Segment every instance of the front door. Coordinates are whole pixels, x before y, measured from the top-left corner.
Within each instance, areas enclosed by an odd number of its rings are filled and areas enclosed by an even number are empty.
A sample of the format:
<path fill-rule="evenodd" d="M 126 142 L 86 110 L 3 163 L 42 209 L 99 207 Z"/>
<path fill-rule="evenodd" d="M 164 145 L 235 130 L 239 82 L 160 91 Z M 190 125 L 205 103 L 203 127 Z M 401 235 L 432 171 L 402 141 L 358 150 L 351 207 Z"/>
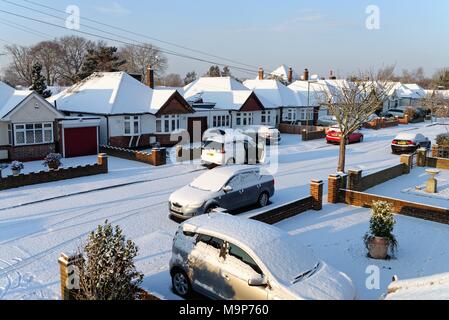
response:
<path fill-rule="evenodd" d="M 188 132 L 190 136 L 190 142 L 192 143 L 197 142 L 201 142 L 202 141 L 202 137 L 205 131 L 207 130 L 208 126 L 207 121 L 207 117 L 191 117 L 193 118 L 188 118 Z"/>

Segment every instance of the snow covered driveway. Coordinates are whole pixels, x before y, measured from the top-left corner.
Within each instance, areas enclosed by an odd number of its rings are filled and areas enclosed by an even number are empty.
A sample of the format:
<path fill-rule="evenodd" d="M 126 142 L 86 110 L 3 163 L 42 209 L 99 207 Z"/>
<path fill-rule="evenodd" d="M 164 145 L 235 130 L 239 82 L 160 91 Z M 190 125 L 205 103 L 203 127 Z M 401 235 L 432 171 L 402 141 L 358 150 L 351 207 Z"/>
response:
<path fill-rule="evenodd" d="M 111 158 L 109 174 L 82 178 L 4 191 L 0 192 L 0 299 L 59 299 L 59 270 L 57 262 L 60 252 L 70 253 L 83 243 L 88 233 L 107 219 L 113 223 L 121 225 L 126 235 L 137 243 L 140 249 L 137 266 L 146 275 L 145 287 L 166 298 L 177 298 L 171 293 L 168 269 L 172 238 L 178 225 L 167 218 L 167 200 L 173 191 L 189 183 L 201 173 L 196 165 L 169 165 L 164 167 L 154 168 L 144 164 Z M 280 148 L 279 169 L 275 175 L 277 192 L 272 201 L 276 205 L 308 195 L 310 179 L 327 179 L 327 175 L 335 173 L 339 146 L 327 145 L 324 140 L 301 142 L 299 136 L 284 135 Z M 399 163 L 399 157 L 391 154 L 390 143 L 398 131 L 418 130 L 432 138 L 446 129 L 442 127 L 426 127 L 423 123 L 376 131 L 365 131 L 365 143 L 348 146 L 348 168 L 359 168 L 369 172 Z M 352 218 L 340 220 L 340 229 L 350 228 L 355 224 L 360 224 L 355 213 Z M 358 246 L 367 226 L 363 226 L 363 232 L 347 239 L 348 246 Z M 318 239 L 323 246 L 332 248 L 333 238 L 325 237 Z M 311 237 L 320 237 L 321 228 L 307 234 Z M 85 163 L 96 162 L 96 157 L 87 157 Z M 340 261 L 352 267 L 352 259 Z M 35 201 L 42 201 L 20 207 L 16 206 Z M 51 200 L 52 197 L 65 195 L 69 196 Z M 110 189 L 94 190 L 106 187 Z M 434 263 L 429 259 L 429 265 Z"/>

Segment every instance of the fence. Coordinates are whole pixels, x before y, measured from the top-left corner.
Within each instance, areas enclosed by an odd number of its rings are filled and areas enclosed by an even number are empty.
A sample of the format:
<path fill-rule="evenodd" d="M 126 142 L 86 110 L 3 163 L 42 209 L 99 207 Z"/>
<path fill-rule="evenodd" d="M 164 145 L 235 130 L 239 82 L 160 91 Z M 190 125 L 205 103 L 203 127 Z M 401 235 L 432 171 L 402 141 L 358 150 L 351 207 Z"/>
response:
<path fill-rule="evenodd" d="M 152 149 L 151 153 L 132 150 L 116 147 L 110 146 L 106 146 L 102 145 L 100 148 L 100 152 L 105 153 L 111 156 L 127 160 L 135 161 L 148 164 L 155 166 L 160 166 L 166 164 L 166 148 L 158 148 Z"/>
<path fill-rule="evenodd" d="M 326 132 L 323 128 L 323 130 L 313 131 L 302 130 L 302 141 L 308 141 L 313 140 L 324 139 L 326 136 Z"/>
<path fill-rule="evenodd" d="M 82 177 L 108 173 L 108 159 L 106 154 L 98 154 L 98 163 L 89 165 L 65 168 L 61 168 L 57 170 L 36 172 L 26 174 L 22 174 L 18 176 L 9 176 L 0 178 L 0 190 L 4 190 L 26 186 L 58 181 Z"/>
<path fill-rule="evenodd" d="M 279 130 L 281 133 L 288 134 L 298 134 L 298 135 L 302 134 L 303 130 L 312 131 L 316 131 L 325 130 L 325 128 L 324 127 L 314 126 L 298 125 L 285 123 L 281 123 L 279 126 Z"/>
<path fill-rule="evenodd" d="M 445 146 L 440 146 L 436 144 L 432 146 L 432 157 L 437 158 L 442 158 L 449 159 L 449 147 Z"/>

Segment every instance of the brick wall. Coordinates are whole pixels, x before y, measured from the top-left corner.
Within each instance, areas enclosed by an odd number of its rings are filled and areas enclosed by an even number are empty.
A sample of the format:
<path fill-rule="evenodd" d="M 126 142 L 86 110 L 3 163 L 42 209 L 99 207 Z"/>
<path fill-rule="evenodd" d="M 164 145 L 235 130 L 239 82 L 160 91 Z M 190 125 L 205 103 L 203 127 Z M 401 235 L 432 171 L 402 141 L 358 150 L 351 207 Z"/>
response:
<path fill-rule="evenodd" d="M 0 178 L 0 190 L 3 190 L 44 183 L 64 180 L 82 177 L 108 173 L 108 162 L 107 155 L 101 153 L 98 157 L 98 164 L 66 168 L 62 168 L 58 170 L 50 171 L 44 171 L 26 174 L 22 174 L 18 176 L 9 176 Z"/>
<path fill-rule="evenodd" d="M 136 136 L 120 136 L 110 137 L 109 140 L 109 144 L 112 146 L 122 148 L 141 148 L 150 147 L 150 138 L 154 136 L 155 135 L 145 134 L 144 135 Z"/>
<path fill-rule="evenodd" d="M 364 124 L 364 127 L 368 129 L 372 129 L 377 130 L 391 127 L 398 126 L 400 122 L 398 119 L 394 120 L 388 120 L 384 118 L 377 118 L 373 120 Z"/>
<path fill-rule="evenodd" d="M 444 146 L 440 146 L 436 144 L 432 146 L 432 157 L 437 158 L 444 158 L 448 159 L 449 157 L 449 147 Z"/>
<path fill-rule="evenodd" d="M 431 157 L 427 156 L 427 150 L 425 149 L 419 149 L 417 152 L 417 166 L 422 167 L 427 167 L 441 169 L 449 169 L 449 159 L 443 158 Z"/>
<path fill-rule="evenodd" d="M 314 210 L 318 211 L 322 209 L 323 183 L 322 181 L 315 180 L 311 182 L 311 196 L 303 198 L 275 208 L 274 209 L 270 209 L 255 216 L 251 218 L 251 219 L 263 222 L 272 225 L 305 212 L 310 210 Z"/>
<path fill-rule="evenodd" d="M 151 153 L 144 152 L 115 147 L 109 146 L 100 146 L 100 152 L 105 153 L 111 156 L 123 159 L 149 164 L 155 166 L 160 166 L 166 164 L 166 148 L 161 148 L 153 149 Z"/>
<path fill-rule="evenodd" d="M 10 160 L 27 161 L 31 161 L 40 160 L 44 159 L 47 155 L 56 151 L 56 147 L 55 144 L 45 144 L 41 145 L 34 145 L 22 146 L 10 147 L 8 148 Z"/>
<path fill-rule="evenodd" d="M 378 185 L 400 176 L 408 172 L 405 164 L 401 163 L 397 165 L 362 177 L 362 170 L 348 170 L 348 184 L 347 188 L 350 190 L 360 191 L 364 191 Z"/>
<path fill-rule="evenodd" d="M 325 130 L 311 131 L 303 130 L 302 133 L 302 140 L 305 141 L 314 140 L 323 139 L 326 137 L 326 133 Z"/>
<path fill-rule="evenodd" d="M 281 133 L 290 134 L 302 134 L 302 131 L 305 130 L 312 131 L 316 131 L 325 130 L 325 128 L 323 127 L 316 126 L 298 125 L 294 125 L 285 123 L 281 123 L 279 126 L 279 130 Z"/>

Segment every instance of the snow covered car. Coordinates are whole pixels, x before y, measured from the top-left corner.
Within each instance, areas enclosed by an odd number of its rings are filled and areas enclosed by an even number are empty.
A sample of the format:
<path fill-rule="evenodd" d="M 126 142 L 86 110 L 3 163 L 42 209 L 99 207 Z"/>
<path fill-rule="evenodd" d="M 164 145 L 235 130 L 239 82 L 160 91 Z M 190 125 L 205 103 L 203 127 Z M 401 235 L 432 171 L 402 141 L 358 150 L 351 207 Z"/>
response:
<path fill-rule="evenodd" d="M 326 127 L 335 125 L 336 123 L 337 125 L 337 121 L 335 116 L 327 115 L 325 116 L 320 116 L 317 122 L 318 127 L 319 126 L 323 126 Z"/>
<path fill-rule="evenodd" d="M 271 175 L 267 175 L 261 174 L 259 167 L 235 165 L 217 168 L 211 170 L 201 175 L 190 184 L 174 192 L 169 199 L 169 204 L 170 216 L 183 220 L 191 218 L 195 216 L 210 212 L 214 209 L 219 207 L 230 211 L 256 204 L 261 207 L 265 207 L 275 192 L 274 179 Z"/>
<path fill-rule="evenodd" d="M 264 144 L 262 143 L 257 144 L 250 136 L 244 134 L 240 131 L 231 129 L 215 129 L 206 131 L 203 137 L 203 142 L 201 160 L 204 165 L 221 165 L 244 164 L 255 164 L 264 161 Z"/>
<path fill-rule="evenodd" d="M 196 217 L 182 224 L 175 235 L 170 263 L 170 271 L 174 292 L 183 297 L 188 297 L 193 290 L 213 299 L 241 300 L 355 300 L 355 288 L 350 278 L 343 273 L 336 270 L 321 260 L 316 258 L 308 248 L 301 246 L 295 238 L 282 230 L 264 223 L 241 217 L 237 217 L 221 213 L 212 214 Z"/>
<path fill-rule="evenodd" d="M 326 138 L 327 143 L 332 143 L 339 144 L 341 139 L 341 131 L 338 126 L 333 126 L 327 131 Z M 359 143 L 363 142 L 364 136 L 363 134 L 358 131 L 356 131 L 349 135 L 348 139 L 348 143 Z"/>
<path fill-rule="evenodd" d="M 403 153 L 410 153 L 415 151 L 420 148 L 425 148 L 429 150 L 431 147 L 431 142 L 428 138 L 421 134 L 417 133 L 399 133 L 394 139 L 391 144 L 392 151 L 394 154 Z"/>
<path fill-rule="evenodd" d="M 405 110 L 403 109 L 389 109 L 385 114 L 385 116 L 394 117 L 404 118 L 405 116 Z"/>
<path fill-rule="evenodd" d="M 281 134 L 279 130 L 274 126 L 260 125 L 251 125 L 243 128 L 238 128 L 242 133 L 250 136 L 253 140 L 257 142 L 261 141 L 266 143 L 268 145 L 275 143 L 281 143 Z"/>

